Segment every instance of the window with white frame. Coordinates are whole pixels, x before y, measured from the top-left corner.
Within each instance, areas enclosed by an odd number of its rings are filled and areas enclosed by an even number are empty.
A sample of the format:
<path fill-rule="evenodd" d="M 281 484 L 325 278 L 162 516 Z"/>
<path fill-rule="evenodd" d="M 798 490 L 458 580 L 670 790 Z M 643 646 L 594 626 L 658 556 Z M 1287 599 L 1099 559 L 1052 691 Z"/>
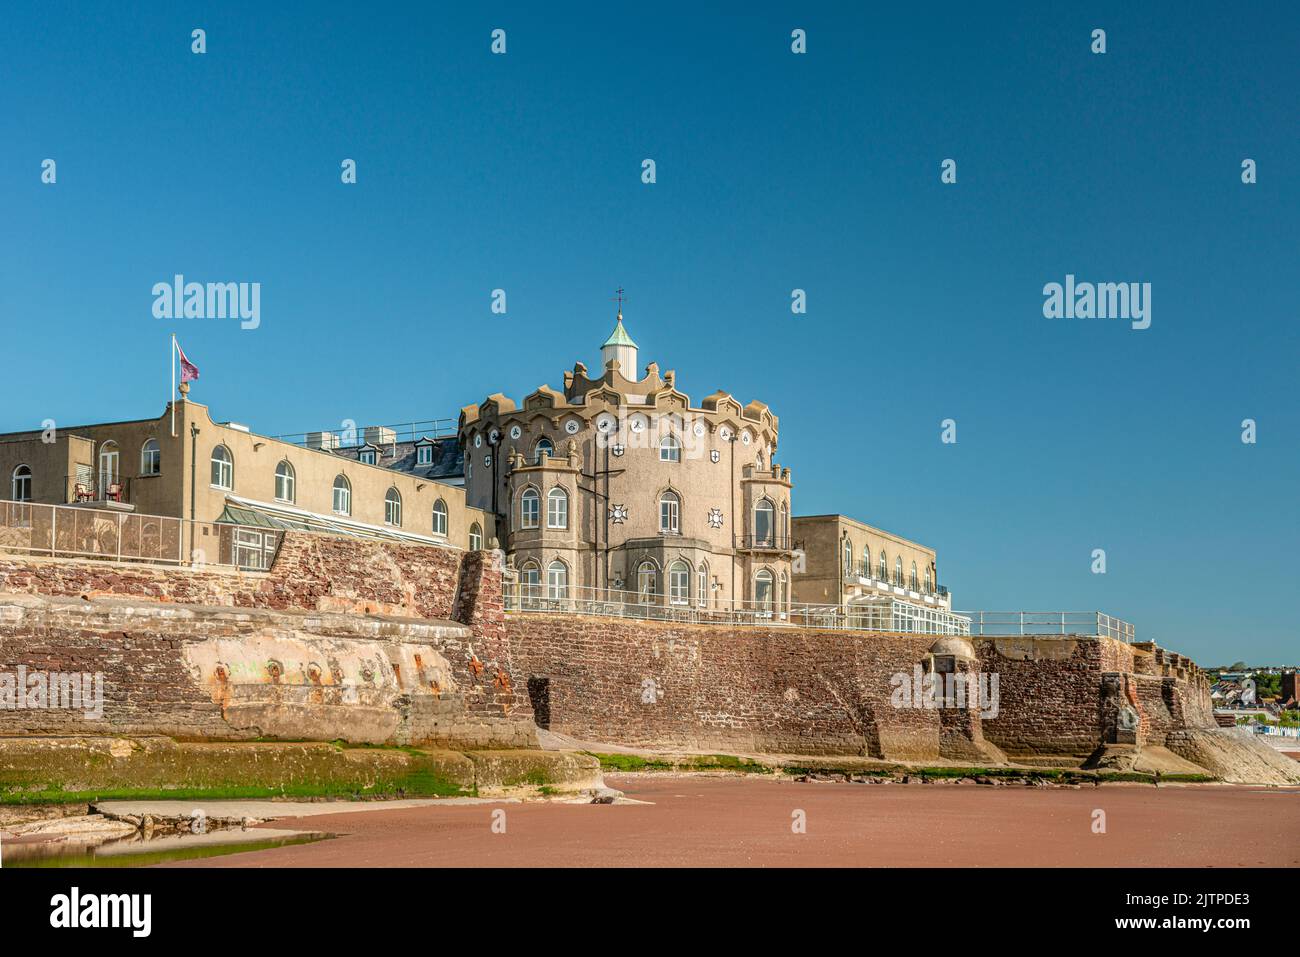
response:
<path fill-rule="evenodd" d="M 918 572 L 916 561 L 911 562 L 909 588 L 914 591 L 919 589 Z"/>
<path fill-rule="evenodd" d="M 770 569 L 761 569 L 756 573 L 754 593 L 755 602 L 760 611 L 767 613 L 771 612 L 774 597 L 773 592 L 774 579 Z"/>
<path fill-rule="evenodd" d="M 555 601 L 568 600 L 568 570 L 566 565 L 561 561 L 557 559 L 548 566 L 548 599 Z"/>
<path fill-rule="evenodd" d="M 282 502 L 291 503 L 295 502 L 295 472 L 288 460 L 283 460 L 276 466 L 274 485 L 274 495 L 275 499 Z"/>
<path fill-rule="evenodd" d="M 903 586 L 903 561 L 901 556 L 896 557 L 895 565 L 894 582 L 896 586 Z"/>
<path fill-rule="evenodd" d="M 32 500 L 32 471 L 30 467 L 24 464 L 16 467 L 12 473 L 11 494 L 11 500 L 18 502 L 27 502 Z"/>
<path fill-rule="evenodd" d="M 554 450 L 553 443 L 547 438 L 543 437 L 538 442 L 534 450 L 534 464 L 540 464 L 543 453 L 549 457 L 554 457 Z"/>
<path fill-rule="evenodd" d="M 529 487 L 522 493 L 520 505 L 520 520 L 521 528 L 528 529 L 534 529 L 538 527 L 540 518 L 540 496 L 536 489 Z"/>
<path fill-rule="evenodd" d="M 754 509 L 754 531 L 755 545 L 772 545 L 774 541 L 774 521 L 775 511 L 771 501 L 765 498 L 759 500 Z"/>
<path fill-rule="evenodd" d="M 528 561 L 521 567 L 520 576 L 521 595 L 526 600 L 535 600 L 541 597 L 540 582 L 540 569 L 536 562 Z"/>
<path fill-rule="evenodd" d="M 932 594 L 934 590 L 933 587 L 933 577 L 932 570 L 928 565 L 925 570 L 925 591 Z"/>
<path fill-rule="evenodd" d="M 385 524 L 392 526 L 400 527 L 402 523 L 402 502 L 400 494 L 396 488 L 390 487 L 385 496 Z"/>
<path fill-rule="evenodd" d="M 417 446 L 417 465 L 428 465 L 433 463 L 433 448 L 432 444 L 427 443 Z"/>
<path fill-rule="evenodd" d="M 872 575 L 871 553 L 869 546 L 864 545 L 862 555 L 862 576 L 869 579 Z"/>
<path fill-rule="evenodd" d="M 680 534 L 680 497 L 671 490 L 663 493 L 660 499 L 660 530 L 662 534 Z"/>
<path fill-rule="evenodd" d="M 214 449 L 211 456 L 211 470 L 210 477 L 212 486 L 223 489 L 229 490 L 233 488 L 233 457 L 227 448 L 223 445 L 217 445 Z"/>
<path fill-rule="evenodd" d="M 709 572 L 707 564 L 702 563 L 697 570 L 696 601 L 698 606 L 703 607 L 707 606 L 710 597 L 709 576 Z"/>
<path fill-rule="evenodd" d="M 477 551 L 482 549 L 482 531 L 481 526 L 477 523 L 473 523 L 470 528 L 469 533 L 469 549 L 472 551 Z"/>
<path fill-rule="evenodd" d="M 669 593 L 670 603 L 676 605 L 685 605 L 689 603 L 689 590 L 690 570 L 688 565 L 683 560 L 676 560 L 669 568 Z"/>
<path fill-rule="evenodd" d="M 359 460 L 361 464 L 376 465 L 376 450 L 372 448 L 364 448 L 359 453 Z"/>
<path fill-rule="evenodd" d="M 140 472 L 142 476 L 151 476 L 160 474 L 160 446 L 156 439 L 150 438 L 143 445 L 141 451 L 141 461 Z"/>
<path fill-rule="evenodd" d="M 346 516 L 351 514 L 351 487 L 346 477 L 341 474 L 334 479 L 332 490 L 332 509 L 335 514 Z"/>
<path fill-rule="evenodd" d="M 564 489 L 555 486 L 548 494 L 548 516 L 547 527 L 551 529 L 566 529 L 568 525 L 568 495 Z"/>
<path fill-rule="evenodd" d="M 851 577 L 853 572 L 853 550 L 851 542 L 847 537 L 842 542 L 842 558 L 843 576 L 846 578 Z"/>
<path fill-rule="evenodd" d="M 779 604 L 778 609 L 783 612 L 788 608 L 789 602 L 789 586 L 788 577 L 785 571 L 782 570 L 779 581 L 780 583 L 778 597 Z"/>
<path fill-rule="evenodd" d="M 667 462 L 680 462 L 681 458 L 681 446 L 680 442 L 674 434 L 667 434 L 662 438 L 659 448 L 659 455 L 660 461 Z"/>
<path fill-rule="evenodd" d="M 446 503 L 441 498 L 434 503 L 432 515 L 432 531 L 435 536 L 446 537 L 448 533 L 448 511 Z"/>
<path fill-rule="evenodd" d="M 640 603 L 645 604 L 652 604 L 657 593 L 657 570 L 654 564 L 648 560 L 641 562 L 637 572 L 637 590 Z"/>
<path fill-rule="evenodd" d="M 879 555 L 878 570 L 877 579 L 882 582 L 887 582 L 888 578 L 888 567 L 886 550 L 882 549 Z"/>

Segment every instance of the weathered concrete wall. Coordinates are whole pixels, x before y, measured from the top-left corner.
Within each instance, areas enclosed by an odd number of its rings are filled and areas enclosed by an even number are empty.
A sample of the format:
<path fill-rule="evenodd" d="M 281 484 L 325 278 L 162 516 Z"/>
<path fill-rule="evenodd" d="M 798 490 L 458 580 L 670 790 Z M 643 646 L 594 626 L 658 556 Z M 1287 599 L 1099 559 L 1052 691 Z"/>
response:
<path fill-rule="evenodd" d="M 912 674 L 914 665 L 922 660 L 935 637 L 680 624 L 571 616 L 522 614 L 505 617 L 517 680 L 528 680 L 539 723 L 577 738 L 636 746 L 674 746 L 694 749 L 802 754 L 848 754 L 922 760 L 941 757 L 940 715 L 933 710 L 892 707 L 890 677 L 896 673 Z"/>
<path fill-rule="evenodd" d="M 100 599 L 88 600 L 38 596 L 0 596 L 0 677 L 56 672 L 102 675 L 103 717 L 86 716 L 90 708 L 15 707 L 18 689 L 34 704 L 30 689 L 0 688 L 0 734 L 156 734 L 218 740 L 269 738 L 472 747 L 524 747 L 537 745 L 530 710 L 497 684 L 481 658 L 471 629 L 453 622 Z"/>

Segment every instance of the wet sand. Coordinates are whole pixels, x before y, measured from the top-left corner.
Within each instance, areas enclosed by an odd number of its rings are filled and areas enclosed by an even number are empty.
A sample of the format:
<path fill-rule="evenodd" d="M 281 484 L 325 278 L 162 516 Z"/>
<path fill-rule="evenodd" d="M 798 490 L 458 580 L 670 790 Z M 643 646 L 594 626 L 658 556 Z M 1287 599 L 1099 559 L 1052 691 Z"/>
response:
<path fill-rule="evenodd" d="M 608 784 L 652 805 L 576 805 L 541 803 L 387 809 L 279 820 L 267 826 L 332 831 L 340 836 L 334 840 L 172 865 L 213 867 L 664 866 L 1083 866 L 1087 867 L 1300 866 L 1300 789 L 1259 789 L 1227 786 L 1163 787 L 1113 785 L 1100 788 L 1064 789 L 965 785 L 800 783 L 736 777 L 608 775 Z M 1093 833 L 1094 810 L 1105 811 L 1106 833 Z M 493 811 L 504 811 L 506 833 L 492 831 Z M 804 812 L 807 833 L 791 832 L 796 810 Z"/>

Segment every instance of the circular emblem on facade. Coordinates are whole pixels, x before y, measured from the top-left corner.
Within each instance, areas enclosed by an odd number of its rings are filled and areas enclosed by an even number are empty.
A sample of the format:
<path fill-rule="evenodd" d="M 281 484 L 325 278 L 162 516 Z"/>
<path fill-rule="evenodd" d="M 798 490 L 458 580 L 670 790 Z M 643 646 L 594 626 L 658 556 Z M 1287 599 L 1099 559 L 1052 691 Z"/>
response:
<path fill-rule="evenodd" d="M 489 432 L 489 444 L 496 445 L 500 438 L 500 431 L 494 428 Z"/>
<path fill-rule="evenodd" d="M 567 434 L 572 435 L 577 434 L 580 428 L 580 423 L 576 420 L 570 420 L 565 423 L 565 430 Z"/>
<path fill-rule="evenodd" d="M 723 441 L 730 441 L 733 434 L 729 427 L 723 426 L 718 433 Z"/>
<path fill-rule="evenodd" d="M 614 431 L 617 425 L 617 421 L 615 417 L 606 413 L 598 417 L 597 422 L 597 428 L 602 433 L 608 434 Z"/>
<path fill-rule="evenodd" d="M 698 421 L 693 424 L 693 431 L 696 436 L 702 437 L 706 431 L 706 425 L 702 422 Z"/>
<path fill-rule="evenodd" d="M 616 504 L 610 507 L 609 512 L 609 518 L 612 523 L 617 524 L 622 524 L 627 520 L 628 512 L 626 505 Z"/>
<path fill-rule="evenodd" d="M 476 434 L 474 440 L 474 444 L 476 448 L 481 447 L 482 443 L 482 434 Z"/>
<path fill-rule="evenodd" d="M 747 446 L 751 443 L 751 437 L 748 431 L 741 432 L 740 438 L 743 444 Z"/>
<path fill-rule="evenodd" d="M 492 458 L 491 454 L 484 455 L 484 466 L 490 467 L 492 463 Z"/>
<path fill-rule="evenodd" d="M 616 444 L 611 447 L 612 454 L 617 457 L 621 457 L 624 453 L 625 449 L 622 444 Z"/>
<path fill-rule="evenodd" d="M 515 425 L 511 427 L 509 434 L 511 438 L 517 440 L 521 437 L 522 431 L 519 425 Z"/>
<path fill-rule="evenodd" d="M 723 525 L 723 514 L 721 510 L 717 508 L 710 508 L 708 515 L 708 523 L 711 528 L 721 528 Z"/>
<path fill-rule="evenodd" d="M 631 431 L 639 433 L 645 429 L 646 423 L 642 417 L 635 417 L 630 422 L 630 426 Z"/>
<path fill-rule="evenodd" d="M 716 464 L 720 461 L 720 452 L 717 450 L 713 450 L 710 454 L 711 461 Z"/>

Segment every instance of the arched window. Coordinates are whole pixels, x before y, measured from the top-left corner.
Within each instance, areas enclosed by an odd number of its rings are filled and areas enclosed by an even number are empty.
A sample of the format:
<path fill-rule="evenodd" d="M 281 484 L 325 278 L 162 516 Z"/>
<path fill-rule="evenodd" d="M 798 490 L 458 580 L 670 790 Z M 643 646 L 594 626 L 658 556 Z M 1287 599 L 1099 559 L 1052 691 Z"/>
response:
<path fill-rule="evenodd" d="M 211 456 L 211 469 L 210 482 L 213 487 L 229 490 L 233 488 L 233 458 L 229 450 L 223 445 L 217 445 L 214 449 Z M 101 473 L 102 471 L 102 458 L 101 454 Z"/>
<path fill-rule="evenodd" d="M 756 545 L 772 545 L 774 534 L 774 521 L 775 511 L 772 503 L 765 498 L 759 500 L 754 509 L 754 537 Z"/>
<path fill-rule="evenodd" d="M 11 500 L 19 502 L 27 502 L 32 500 L 32 471 L 28 465 L 18 465 L 12 473 L 12 489 Z"/>
<path fill-rule="evenodd" d="M 782 538 L 784 544 L 789 546 L 790 533 L 788 517 L 789 513 L 788 503 L 782 502 L 780 508 L 780 524 L 777 530 L 778 535 Z"/>
<path fill-rule="evenodd" d="M 903 562 L 901 556 L 897 556 L 895 562 L 894 583 L 900 587 L 903 583 Z"/>
<path fill-rule="evenodd" d="M 657 569 L 653 563 L 647 560 L 639 565 L 637 572 L 637 588 L 639 600 L 642 604 L 649 604 L 653 602 L 657 592 Z"/>
<path fill-rule="evenodd" d="M 540 464 L 543 453 L 550 457 L 554 457 L 554 450 L 553 443 L 547 438 L 543 437 L 538 441 L 534 451 L 534 464 Z"/>
<path fill-rule="evenodd" d="M 756 573 L 754 593 L 755 602 L 759 611 L 765 614 L 770 614 L 773 602 L 773 590 L 774 580 L 771 571 L 766 569 L 761 569 Z"/>
<path fill-rule="evenodd" d="M 915 592 L 919 588 L 917 563 L 915 561 L 911 562 L 909 588 Z"/>
<path fill-rule="evenodd" d="M 697 606 L 706 607 L 708 604 L 710 596 L 709 577 L 709 570 L 707 564 L 701 563 L 697 570 L 696 599 Z"/>
<path fill-rule="evenodd" d="M 351 489 L 350 484 L 344 475 L 338 474 L 333 482 L 332 495 L 332 506 L 334 513 L 346 516 L 351 514 Z"/>
<path fill-rule="evenodd" d="M 872 574 L 871 554 L 869 546 L 864 545 L 862 555 L 862 576 L 865 578 L 870 578 Z"/>
<path fill-rule="evenodd" d="M 659 448 L 659 455 L 660 461 L 667 462 L 680 462 L 681 458 L 681 447 L 680 442 L 673 434 L 667 434 L 662 438 Z"/>
<path fill-rule="evenodd" d="M 690 569 L 685 561 L 677 560 L 670 565 L 668 574 L 669 580 L 669 591 L 670 603 L 676 605 L 685 605 L 689 603 L 689 591 Z"/>
<path fill-rule="evenodd" d="M 529 487 L 522 494 L 520 508 L 520 520 L 521 528 L 528 529 L 538 528 L 540 516 L 540 496 L 536 489 Z"/>
<path fill-rule="evenodd" d="M 440 498 L 433 504 L 432 519 L 432 531 L 435 536 L 446 537 L 448 533 L 448 510 L 445 501 Z"/>
<path fill-rule="evenodd" d="M 846 578 L 852 577 L 853 571 L 853 550 L 851 542 L 847 537 L 842 542 L 842 556 L 843 576 Z"/>
<path fill-rule="evenodd" d="M 547 527 L 553 529 L 564 529 L 568 527 L 568 494 L 563 488 L 555 487 L 548 494 L 548 516 Z"/>
<path fill-rule="evenodd" d="M 886 551 L 882 549 L 879 556 L 877 579 L 882 582 L 888 581 L 888 568 Z"/>
<path fill-rule="evenodd" d="M 535 601 L 541 597 L 540 580 L 540 570 L 537 563 L 530 560 L 524 564 L 520 572 L 521 595 L 527 601 Z"/>
<path fill-rule="evenodd" d="M 140 474 L 143 476 L 160 475 L 160 446 L 156 439 L 150 438 L 143 445 L 141 449 L 141 457 Z"/>
<path fill-rule="evenodd" d="M 925 591 L 928 593 L 933 594 L 934 590 L 933 585 L 933 576 L 931 567 L 927 566 L 925 570 Z"/>
<path fill-rule="evenodd" d="M 680 534 L 680 497 L 672 491 L 665 491 L 660 498 L 660 529 L 662 534 Z"/>
<path fill-rule="evenodd" d="M 402 523 L 402 506 L 401 495 L 395 487 L 390 487 L 385 496 L 385 523 L 392 526 L 400 527 Z"/>
<path fill-rule="evenodd" d="M 107 441 L 101 444 L 99 454 L 99 498 L 105 499 L 111 496 L 115 491 L 113 487 L 119 484 L 119 460 L 120 456 L 117 444 L 112 441 Z"/>
<path fill-rule="evenodd" d="M 481 526 L 477 523 L 473 523 L 470 528 L 469 533 L 469 549 L 472 551 L 477 551 L 482 549 L 482 531 Z"/>
<path fill-rule="evenodd" d="M 561 561 L 557 559 L 548 566 L 548 599 L 553 600 L 568 600 L 568 570 L 566 565 Z"/>
<path fill-rule="evenodd" d="M 283 460 L 276 466 L 274 485 L 274 496 L 276 500 L 284 502 L 291 503 L 295 501 L 295 473 L 293 468 L 287 460 Z"/>
<path fill-rule="evenodd" d="M 779 604 L 779 609 L 783 612 L 788 608 L 789 598 L 789 583 L 787 573 L 783 570 L 780 575 L 780 585 L 778 598 Z"/>

